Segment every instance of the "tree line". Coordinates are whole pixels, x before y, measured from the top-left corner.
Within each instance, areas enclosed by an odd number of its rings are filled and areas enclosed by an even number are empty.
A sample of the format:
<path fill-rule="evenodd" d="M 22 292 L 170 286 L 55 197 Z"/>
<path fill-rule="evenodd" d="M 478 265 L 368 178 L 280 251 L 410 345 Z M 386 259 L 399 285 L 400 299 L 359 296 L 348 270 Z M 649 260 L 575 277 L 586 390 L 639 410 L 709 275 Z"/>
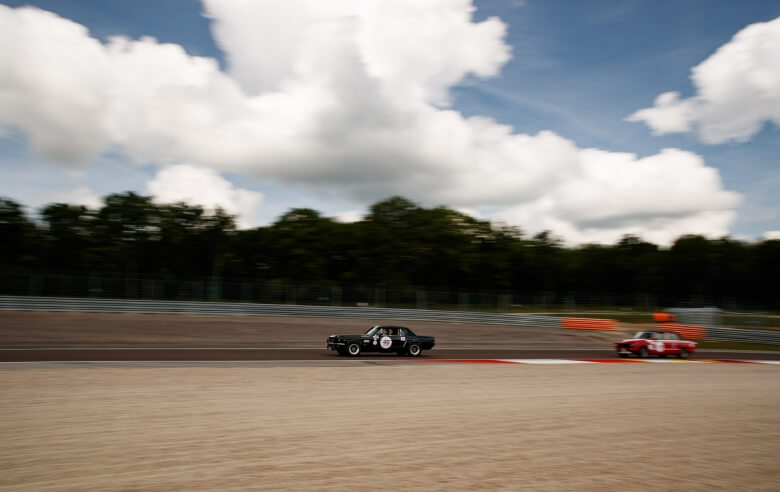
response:
<path fill-rule="evenodd" d="M 569 248 L 547 231 L 528 238 L 519 228 L 479 220 L 446 207 L 426 208 L 398 195 L 373 204 L 363 220 L 343 224 L 308 208 L 291 209 L 269 226 L 238 231 L 234 217 L 221 210 L 207 212 L 201 207 L 182 203 L 157 204 L 150 197 L 128 192 L 106 196 L 100 209 L 62 203 L 48 204 L 32 219 L 19 202 L 0 197 L 0 274 L 53 273 L 86 277 L 143 278 L 163 280 L 224 279 L 304 285 L 318 284 L 393 289 L 421 289 L 455 292 L 487 292 L 510 295 L 544 296 L 552 300 L 597 298 L 609 295 L 616 305 L 668 306 L 685 304 L 778 309 L 780 305 L 780 240 L 745 242 L 730 238 L 710 239 L 697 235 L 682 236 L 666 249 L 631 235 L 612 245 L 588 244 Z"/>

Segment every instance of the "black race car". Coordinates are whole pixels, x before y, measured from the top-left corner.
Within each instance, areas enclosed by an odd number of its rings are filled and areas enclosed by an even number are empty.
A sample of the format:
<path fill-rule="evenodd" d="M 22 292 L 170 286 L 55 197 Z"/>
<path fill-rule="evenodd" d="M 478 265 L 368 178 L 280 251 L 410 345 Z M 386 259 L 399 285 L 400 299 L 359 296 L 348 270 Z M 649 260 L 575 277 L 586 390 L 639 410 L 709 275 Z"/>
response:
<path fill-rule="evenodd" d="M 362 352 L 373 352 L 394 353 L 416 357 L 421 355 L 422 350 L 430 350 L 435 344 L 435 338 L 430 336 L 417 336 L 409 328 L 398 326 L 377 325 L 370 328 L 361 335 L 330 335 L 327 340 L 327 349 L 336 351 L 341 355 L 357 356 Z"/>

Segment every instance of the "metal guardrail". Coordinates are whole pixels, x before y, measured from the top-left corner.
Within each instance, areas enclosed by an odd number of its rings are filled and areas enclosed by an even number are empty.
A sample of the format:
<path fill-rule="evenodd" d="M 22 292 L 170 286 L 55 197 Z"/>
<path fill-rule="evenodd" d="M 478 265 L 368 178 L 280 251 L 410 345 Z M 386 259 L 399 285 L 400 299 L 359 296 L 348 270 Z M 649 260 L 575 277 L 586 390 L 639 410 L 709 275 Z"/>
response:
<path fill-rule="evenodd" d="M 388 308 L 294 305 L 242 303 L 179 301 L 137 300 L 121 299 L 34 297 L 21 296 L 0 296 L 0 310 L 72 312 L 151 313 L 177 313 L 223 315 L 285 316 L 321 318 L 361 318 L 383 320 L 398 320 L 452 322 L 559 328 L 562 319 L 558 317 L 517 314 L 507 314 Z"/>
<path fill-rule="evenodd" d="M 189 301 L 168 301 L 125 299 L 38 297 L 26 296 L 0 296 L 0 310 L 68 312 L 145 313 L 268 316 L 280 316 L 322 318 L 353 318 L 381 320 L 429 321 L 540 327 L 547 328 L 560 328 L 563 318 L 550 316 L 411 309 L 270 304 Z M 780 331 L 737 329 L 708 326 L 706 339 L 713 340 L 780 345 Z"/>
<path fill-rule="evenodd" d="M 776 331 L 740 329 L 717 327 L 707 327 L 707 340 L 728 341 L 763 344 L 780 345 L 780 332 Z"/>

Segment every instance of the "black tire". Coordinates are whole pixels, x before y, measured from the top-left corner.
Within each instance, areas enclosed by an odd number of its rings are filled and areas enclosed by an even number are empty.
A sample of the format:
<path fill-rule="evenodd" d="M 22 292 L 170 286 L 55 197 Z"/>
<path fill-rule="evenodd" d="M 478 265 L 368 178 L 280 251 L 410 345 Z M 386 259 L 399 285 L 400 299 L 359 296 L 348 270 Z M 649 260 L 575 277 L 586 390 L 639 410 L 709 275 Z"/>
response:
<path fill-rule="evenodd" d="M 643 347 L 645 346 L 641 347 L 640 348 L 638 352 L 638 357 L 641 358 L 645 358 L 649 355 L 647 347 Z"/>
<path fill-rule="evenodd" d="M 681 347 L 679 352 L 678 354 L 678 358 L 683 359 L 687 359 L 689 358 L 689 354 L 686 348 L 682 347 Z"/>
<path fill-rule="evenodd" d="M 346 350 L 348 355 L 355 357 L 361 354 L 361 348 L 359 343 L 357 342 L 352 342 L 347 345 Z"/>
<path fill-rule="evenodd" d="M 407 351 L 408 355 L 412 357 L 418 357 L 421 355 L 422 351 L 420 345 L 416 343 L 413 343 L 408 346 Z"/>

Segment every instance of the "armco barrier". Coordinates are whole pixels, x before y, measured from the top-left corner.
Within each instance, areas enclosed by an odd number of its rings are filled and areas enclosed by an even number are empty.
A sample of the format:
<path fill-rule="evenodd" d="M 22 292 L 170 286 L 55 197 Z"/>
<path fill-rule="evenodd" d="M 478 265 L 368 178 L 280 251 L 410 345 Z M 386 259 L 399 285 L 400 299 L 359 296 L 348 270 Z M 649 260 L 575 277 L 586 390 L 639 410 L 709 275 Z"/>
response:
<path fill-rule="evenodd" d="M 780 332 L 776 331 L 762 330 L 754 330 L 714 327 L 707 327 L 707 340 L 730 341 L 763 344 L 780 345 Z"/>
<path fill-rule="evenodd" d="M 541 327 L 554 328 L 586 329 L 572 326 L 601 326 L 605 329 L 613 330 L 605 327 L 617 325 L 614 320 L 602 320 L 583 318 L 568 318 L 534 315 L 405 309 L 268 304 L 138 300 L 90 298 L 67 298 L 20 296 L 0 296 L 0 310 L 30 311 L 93 312 L 179 313 L 225 315 L 276 316 L 351 318 L 386 320 L 430 321 Z M 780 345 L 780 331 L 733 329 L 707 326 L 702 334 L 703 339 Z M 702 327 L 681 324 L 697 329 Z"/>
<path fill-rule="evenodd" d="M 224 315 L 282 316 L 322 318 L 360 318 L 365 319 L 456 322 L 559 328 L 561 318 L 548 316 L 447 311 L 384 308 L 295 305 L 240 303 L 142 300 L 86 298 L 65 298 L 10 296 L 0 296 L 0 310 L 74 312 L 95 312 L 178 313 Z"/>
<path fill-rule="evenodd" d="M 614 331 L 617 327 L 617 323 L 615 320 L 607 319 L 577 318 L 561 318 L 561 327 L 565 329 L 591 330 L 608 331 Z"/>

